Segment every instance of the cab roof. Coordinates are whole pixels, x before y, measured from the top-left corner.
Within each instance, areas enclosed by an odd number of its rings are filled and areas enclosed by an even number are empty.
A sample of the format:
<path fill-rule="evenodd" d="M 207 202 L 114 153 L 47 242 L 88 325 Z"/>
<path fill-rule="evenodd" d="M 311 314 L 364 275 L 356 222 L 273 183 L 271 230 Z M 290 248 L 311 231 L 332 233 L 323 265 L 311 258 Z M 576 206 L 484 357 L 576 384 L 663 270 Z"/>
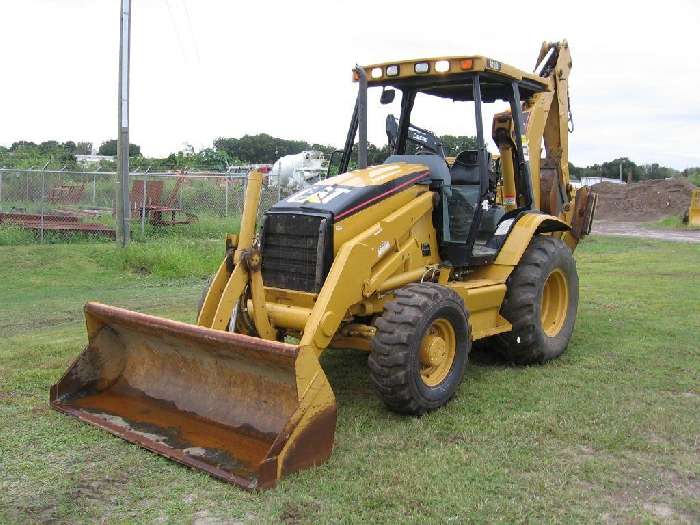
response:
<path fill-rule="evenodd" d="M 527 98 L 533 94 L 550 89 L 548 79 L 526 72 L 504 63 L 484 56 L 459 56 L 437 57 L 380 63 L 362 66 L 367 76 L 368 87 L 381 86 L 388 86 L 403 90 L 415 89 L 428 94 L 454 100 L 466 101 L 473 100 L 472 87 L 474 73 L 481 73 L 480 80 L 482 99 L 487 102 L 502 99 L 508 99 L 511 81 L 517 81 L 522 98 Z"/>

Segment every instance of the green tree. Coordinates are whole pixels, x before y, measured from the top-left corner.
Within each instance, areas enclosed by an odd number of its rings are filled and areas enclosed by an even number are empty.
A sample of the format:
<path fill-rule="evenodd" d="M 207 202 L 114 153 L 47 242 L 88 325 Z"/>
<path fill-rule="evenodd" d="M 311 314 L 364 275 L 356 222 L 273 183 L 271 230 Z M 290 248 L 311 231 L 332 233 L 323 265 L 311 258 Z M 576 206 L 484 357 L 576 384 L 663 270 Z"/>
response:
<path fill-rule="evenodd" d="M 52 140 L 42 142 L 38 146 L 38 150 L 42 153 L 49 154 L 58 150 L 59 148 L 59 142 Z"/>
<path fill-rule="evenodd" d="M 92 152 L 93 144 L 90 142 L 77 142 L 76 147 L 75 154 L 80 155 L 90 155 Z"/>
<path fill-rule="evenodd" d="M 476 137 L 470 136 L 461 136 L 443 135 L 438 138 L 442 142 L 446 156 L 455 156 L 460 152 L 466 150 L 472 150 L 477 148 L 477 142 Z"/>
<path fill-rule="evenodd" d="M 100 146 L 98 150 L 98 155 L 112 156 L 116 156 L 117 154 L 118 141 L 115 139 L 103 142 Z M 140 147 L 139 145 L 130 143 L 129 146 L 129 157 L 135 157 L 141 155 Z"/>
<path fill-rule="evenodd" d="M 238 148 L 238 139 L 234 138 L 228 138 L 220 137 L 214 140 L 213 145 L 214 149 L 218 151 L 222 151 L 226 153 L 230 156 L 237 156 Z"/>
<path fill-rule="evenodd" d="M 24 141 L 18 141 L 13 143 L 10 147 L 10 151 L 12 152 L 16 152 L 21 150 L 22 149 L 31 149 L 36 147 L 36 144 L 34 142 Z"/>
<path fill-rule="evenodd" d="M 220 137 L 214 141 L 214 148 L 219 151 L 225 151 L 230 157 L 239 159 L 244 162 L 251 163 L 272 163 L 282 156 L 299 153 L 303 151 L 313 149 L 311 145 L 307 142 L 299 140 L 293 140 L 277 138 L 265 133 L 254 135 L 245 135 L 239 139 Z"/>

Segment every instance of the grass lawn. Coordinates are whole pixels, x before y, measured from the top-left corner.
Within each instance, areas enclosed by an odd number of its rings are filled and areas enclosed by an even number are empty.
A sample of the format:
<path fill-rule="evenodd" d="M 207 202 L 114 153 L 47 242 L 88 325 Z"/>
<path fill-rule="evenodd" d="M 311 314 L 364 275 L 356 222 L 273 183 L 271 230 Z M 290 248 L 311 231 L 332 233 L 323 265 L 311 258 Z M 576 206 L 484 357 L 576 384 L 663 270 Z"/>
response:
<path fill-rule="evenodd" d="M 680 216 L 672 215 L 673 216 L 668 216 L 653 222 L 644 223 L 644 225 L 650 228 L 657 229 L 682 230 L 700 230 L 700 226 L 695 226 L 683 223 L 683 222 Z"/>
<path fill-rule="evenodd" d="M 224 249 L 221 241 L 171 238 L 134 246 L 125 256 L 106 243 L 0 246 L 0 523 L 182 523 L 459 522 L 681 522 L 700 522 L 700 245 L 593 236 L 577 252 L 581 286 L 579 316 L 572 344 L 560 360 L 543 366 L 515 368 L 481 355 L 472 363 L 455 399 L 445 408 L 420 418 L 401 417 L 386 411 L 370 387 L 364 353 L 330 350 L 322 362 L 338 399 L 339 417 L 333 456 L 325 465 L 286 478 L 272 492 L 248 493 L 172 462 L 48 408 L 48 390 L 86 343 L 81 308 L 84 301 L 95 300 L 191 322 L 205 277 L 214 270 Z"/>

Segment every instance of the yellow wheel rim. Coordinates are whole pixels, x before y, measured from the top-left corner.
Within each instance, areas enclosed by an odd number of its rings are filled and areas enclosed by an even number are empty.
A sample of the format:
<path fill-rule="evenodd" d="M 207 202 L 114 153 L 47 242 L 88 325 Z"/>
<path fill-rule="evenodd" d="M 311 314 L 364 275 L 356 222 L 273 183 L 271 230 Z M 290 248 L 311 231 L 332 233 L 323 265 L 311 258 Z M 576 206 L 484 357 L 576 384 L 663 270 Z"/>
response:
<path fill-rule="evenodd" d="M 434 321 L 429 328 L 422 340 L 419 357 L 421 370 L 420 371 L 422 380 L 428 387 L 433 387 L 441 383 L 448 375 L 452 367 L 456 352 L 456 339 L 454 329 L 449 321 L 441 318 Z"/>
<path fill-rule="evenodd" d="M 546 335 L 550 337 L 556 336 L 560 331 L 567 317 L 568 305 L 568 286 L 566 277 L 562 270 L 556 268 L 550 274 L 545 282 L 541 303 L 541 321 L 542 327 Z"/>

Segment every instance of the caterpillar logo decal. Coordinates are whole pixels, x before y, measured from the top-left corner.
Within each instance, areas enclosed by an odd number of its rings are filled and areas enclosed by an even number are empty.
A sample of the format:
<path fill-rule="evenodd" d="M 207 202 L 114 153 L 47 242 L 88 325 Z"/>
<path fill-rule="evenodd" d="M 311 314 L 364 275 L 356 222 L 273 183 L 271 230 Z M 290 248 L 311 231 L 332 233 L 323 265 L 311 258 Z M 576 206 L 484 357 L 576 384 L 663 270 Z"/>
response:
<path fill-rule="evenodd" d="M 299 192 L 287 199 L 288 202 L 307 204 L 326 204 L 328 203 L 337 197 L 350 192 L 352 188 L 333 185 L 329 185 L 327 186 L 313 186 L 305 190 Z"/>
<path fill-rule="evenodd" d="M 429 171 L 421 166 L 417 170 L 412 172 L 401 174 L 397 177 L 380 184 L 351 184 L 334 184 L 328 179 L 323 183 L 319 183 L 304 189 L 277 203 L 270 208 L 269 213 L 291 212 L 295 213 L 331 215 L 334 221 L 341 220 L 421 181 L 429 178 Z"/>

